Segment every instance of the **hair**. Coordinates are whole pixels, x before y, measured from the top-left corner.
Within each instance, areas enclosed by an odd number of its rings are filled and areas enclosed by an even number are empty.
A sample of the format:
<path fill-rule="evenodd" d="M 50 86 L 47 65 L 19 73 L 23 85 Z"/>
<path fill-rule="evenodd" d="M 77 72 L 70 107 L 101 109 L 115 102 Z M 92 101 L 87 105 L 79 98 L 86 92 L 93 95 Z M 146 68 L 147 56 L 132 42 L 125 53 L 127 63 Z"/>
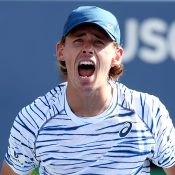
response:
<path fill-rule="evenodd" d="M 122 75 L 124 71 L 124 66 L 121 62 L 119 65 L 114 66 L 110 68 L 108 77 L 110 80 L 114 80 L 115 81 L 119 79 Z M 65 78 L 67 77 L 67 70 L 65 61 L 60 61 L 59 59 L 58 64 L 58 66 L 60 70 Z M 66 36 L 64 36 L 61 40 L 60 44 L 63 44 L 64 46 L 65 42 Z M 115 42 L 114 43 L 114 47 L 118 48 L 119 45 Z"/>

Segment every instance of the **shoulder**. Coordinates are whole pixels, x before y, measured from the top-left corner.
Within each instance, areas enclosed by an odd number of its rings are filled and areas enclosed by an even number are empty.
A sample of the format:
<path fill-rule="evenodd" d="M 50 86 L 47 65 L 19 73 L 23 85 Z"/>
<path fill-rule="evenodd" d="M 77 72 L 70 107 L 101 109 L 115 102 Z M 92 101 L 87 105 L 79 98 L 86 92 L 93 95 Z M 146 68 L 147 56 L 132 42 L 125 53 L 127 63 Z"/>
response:
<path fill-rule="evenodd" d="M 165 117 L 169 116 L 168 112 L 165 107 L 159 99 L 159 98 L 153 95 L 146 93 L 134 90 L 129 88 L 122 84 L 117 82 L 118 92 L 119 105 L 120 105 L 125 108 L 132 110 L 139 116 L 146 125 L 150 128 L 151 132 L 155 132 L 152 130 L 154 130 L 159 121 L 160 117 Z"/>
<path fill-rule="evenodd" d="M 38 131 L 42 126 L 45 122 L 46 122 L 51 118 L 62 111 L 64 107 L 64 94 L 66 87 L 66 83 L 61 83 L 63 84 L 60 84 L 56 87 L 51 90 L 44 95 L 37 98 L 30 104 L 22 108 L 22 109 L 18 114 L 15 120 L 15 122 L 24 126 L 22 127 L 28 130 L 29 130 L 36 136 Z"/>
<path fill-rule="evenodd" d="M 59 113 L 63 105 L 65 91 L 66 87 L 66 83 L 61 83 L 63 84 L 60 84 L 48 92 L 43 96 L 41 96 L 35 99 L 28 107 L 32 108 L 35 111 L 40 111 L 41 115 L 42 116 L 46 117 L 46 118 L 55 114 L 55 113 Z M 53 110 L 55 111 L 52 111 Z"/>
<path fill-rule="evenodd" d="M 156 96 L 143 92 L 138 91 L 131 89 L 120 83 L 116 83 L 118 88 L 118 93 L 119 101 L 120 105 L 121 105 L 127 108 L 131 109 L 136 110 L 148 107 L 150 108 L 154 105 L 160 103 L 160 100 Z"/>

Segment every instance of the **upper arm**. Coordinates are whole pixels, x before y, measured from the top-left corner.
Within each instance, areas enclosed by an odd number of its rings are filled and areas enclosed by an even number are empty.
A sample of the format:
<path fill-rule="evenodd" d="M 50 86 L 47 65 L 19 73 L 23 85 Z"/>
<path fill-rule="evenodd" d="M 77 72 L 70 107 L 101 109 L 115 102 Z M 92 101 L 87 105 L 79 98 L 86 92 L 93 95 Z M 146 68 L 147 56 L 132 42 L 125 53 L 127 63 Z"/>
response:
<path fill-rule="evenodd" d="M 174 175 L 175 173 L 175 165 L 173 165 L 173 166 L 168 168 L 164 168 L 164 172 L 165 171 L 167 175 Z"/>
<path fill-rule="evenodd" d="M 1 175 L 19 175 L 15 173 L 12 169 L 6 162 L 7 161 L 4 161 L 2 166 L 2 170 Z"/>
<path fill-rule="evenodd" d="M 38 166 L 38 161 L 36 160 L 35 151 L 35 139 L 36 141 L 35 132 L 35 125 L 33 125 L 32 121 L 33 121 L 27 112 L 27 108 L 23 108 L 15 119 L 15 120 L 12 127 L 10 132 L 9 143 L 7 151 L 5 156 L 5 160 L 10 167 L 17 173 L 21 175 L 24 174 L 29 174 L 34 168 Z M 10 172 L 9 175 L 11 175 Z"/>
<path fill-rule="evenodd" d="M 154 101 L 153 110 L 152 108 L 153 122 L 153 130 L 155 141 L 154 153 L 152 158 L 152 162 L 158 166 L 160 167 L 170 167 L 174 164 L 175 160 L 175 141 L 174 137 L 175 133 L 175 129 L 173 125 L 172 119 L 170 118 L 169 113 L 164 105 L 160 102 L 158 98 L 155 98 Z M 168 169 L 168 171 L 170 171 L 169 168 Z M 172 174 L 167 174 L 170 175 Z"/>

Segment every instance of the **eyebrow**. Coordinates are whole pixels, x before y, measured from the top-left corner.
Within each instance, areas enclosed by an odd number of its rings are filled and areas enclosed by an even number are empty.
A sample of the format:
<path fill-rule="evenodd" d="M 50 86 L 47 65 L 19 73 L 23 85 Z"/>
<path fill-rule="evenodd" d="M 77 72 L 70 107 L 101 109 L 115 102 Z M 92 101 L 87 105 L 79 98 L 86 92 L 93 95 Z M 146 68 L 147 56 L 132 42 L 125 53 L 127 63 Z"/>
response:
<path fill-rule="evenodd" d="M 108 36 L 104 35 L 105 34 L 100 34 L 92 33 L 92 36 L 93 34 L 96 38 L 103 39 L 108 39 Z M 84 32 L 79 33 L 81 32 L 76 32 L 72 33 L 72 36 L 77 37 L 82 37 L 86 35 L 86 32 L 82 31 Z"/>
<path fill-rule="evenodd" d="M 78 33 L 80 32 L 76 32 L 71 34 L 73 35 L 71 36 L 80 37 L 87 35 L 84 33 L 86 32 Z"/>

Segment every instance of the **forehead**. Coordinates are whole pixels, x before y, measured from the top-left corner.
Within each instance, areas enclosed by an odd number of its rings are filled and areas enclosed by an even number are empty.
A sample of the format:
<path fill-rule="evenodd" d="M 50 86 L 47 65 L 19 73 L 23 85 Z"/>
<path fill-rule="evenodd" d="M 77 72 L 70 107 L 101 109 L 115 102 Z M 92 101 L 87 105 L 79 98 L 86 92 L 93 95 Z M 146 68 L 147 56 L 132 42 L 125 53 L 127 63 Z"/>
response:
<path fill-rule="evenodd" d="M 87 23 L 83 23 L 85 24 L 81 24 L 72 29 L 68 35 L 70 36 L 74 36 L 82 33 L 90 33 L 98 36 L 102 36 L 110 40 L 112 40 L 106 32 L 106 31 L 97 25 L 95 24 Z"/>

